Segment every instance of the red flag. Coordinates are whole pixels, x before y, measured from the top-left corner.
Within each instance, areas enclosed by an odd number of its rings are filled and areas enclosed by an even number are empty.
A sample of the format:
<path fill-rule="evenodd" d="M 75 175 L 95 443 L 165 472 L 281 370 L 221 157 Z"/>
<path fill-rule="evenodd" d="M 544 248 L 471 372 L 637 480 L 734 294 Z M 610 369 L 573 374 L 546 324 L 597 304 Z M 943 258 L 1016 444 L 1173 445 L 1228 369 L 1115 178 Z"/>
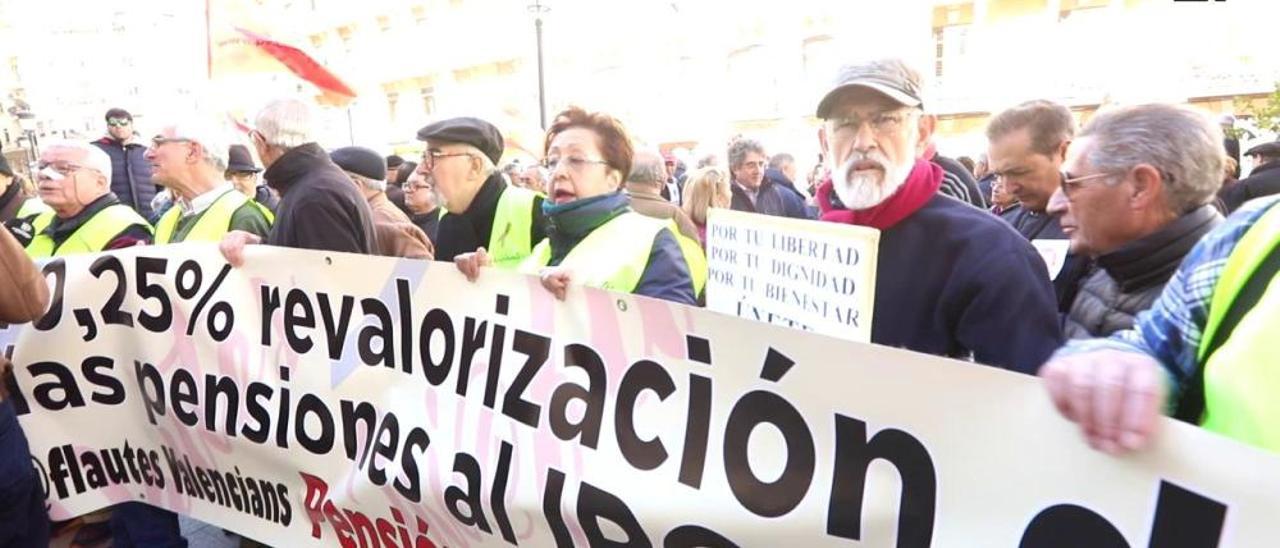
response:
<path fill-rule="evenodd" d="M 356 97 L 356 93 L 344 82 L 300 49 L 241 28 L 235 29 L 244 36 L 255 46 L 283 64 L 294 74 L 311 83 L 327 94 L 333 94 L 349 100 Z"/>

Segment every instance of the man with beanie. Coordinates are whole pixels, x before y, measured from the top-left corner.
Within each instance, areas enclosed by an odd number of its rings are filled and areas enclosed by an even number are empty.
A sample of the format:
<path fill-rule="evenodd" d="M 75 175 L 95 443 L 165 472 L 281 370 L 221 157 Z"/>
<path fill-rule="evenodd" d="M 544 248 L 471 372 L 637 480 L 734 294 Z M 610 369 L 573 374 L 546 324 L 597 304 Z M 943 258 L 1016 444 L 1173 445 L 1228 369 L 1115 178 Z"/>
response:
<path fill-rule="evenodd" d="M 923 111 L 920 74 L 896 58 L 842 66 L 836 80 L 817 107 L 816 116 L 824 122 L 818 134 L 831 175 L 819 187 L 815 198 L 823 221 L 866 226 L 880 230 L 871 339 L 873 343 L 950 357 L 970 358 L 979 363 L 1032 374 L 1062 340 L 1053 290 L 1043 261 L 1029 242 L 995 216 L 937 192 L 943 180 L 943 169 L 922 157 L 937 120 Z"/>
<path fill-rule="evenodd" d="M 437 225 L 436 260 L 452 261 L 455 256 L 484 248 L 498 268 L 514 269 L 530 254 L 534 245 L 546 237 L 547 225 L 543 209 L 543 197 L 529 190 L 507 185 L 496 166 L 504 151 L 504 141 L 496 127 L 482 120 L 464 117 L 444 120 L 425 126 L 416 135 L 428 144 L 417 171 L 434 183 L 447 212 Z"/>
<path fill-rule="evenodd" d="M 348 146 L 331 151 L 330 157 L 350 178 L 369 205 L 378 242 L 377 251 L 378 255 L 428 260 L 432 260 L 432 245 L 425 232 L 412 223 L 406 214 L 391 202 L 386 194 L 387 184 L 386 179 L 387 171 L 382 157 L 371 149 L 355 146 Z"/>
<path fill-rule="evenodd" d="M 150 165 L 144 157 L 147 145 L 138 139 L 134 128 L 132 115 L 123 108 L 112 108 L 106 112 L 107 135 L 92 143 L 110 156 L 112 162 L 111 191 L 123 204 L 132 208 L 144 218 L 153 217 L 152 201 L 158 190 L 151 180 Z"/>

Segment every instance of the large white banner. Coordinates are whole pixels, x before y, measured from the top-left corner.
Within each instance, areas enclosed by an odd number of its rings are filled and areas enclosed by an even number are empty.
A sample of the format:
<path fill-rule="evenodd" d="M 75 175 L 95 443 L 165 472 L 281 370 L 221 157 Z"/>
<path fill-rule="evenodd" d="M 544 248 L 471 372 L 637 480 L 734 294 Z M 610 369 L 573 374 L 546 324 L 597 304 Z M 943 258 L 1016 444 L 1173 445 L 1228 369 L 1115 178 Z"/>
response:
<path fill-rule="evenodd" d="M 68 258 L 45 265 L 58 298 L 40 324 L 0 331 L 0 343 L 15 342 L 16 403 L 55 519 L 63 519 L 127 500 L 163 506 L 277 546 L 1101 546 L 1275 546 L 1280 540 L 1280 461 L 1270 455 L 1182 424 L 1164 422 L 1153 448 L 1131 457 L 1112 458 L 1087 448 L 1074 426 L 1059 418 L 1035 379 L 986 367 L 822 336 L 639 297 L 575 288 L 558 303 L 532 278 L 489 270 L 471 285 L 450 264 L 253 247 L 243 269 L 231 269 L 211 247 L 180 246 Z"/>
<path fill-rule="evenodd" d="M 746 318 L 860 342 L 870 342 L 875 295 L 875 282 L 880 231 L 868 227 L 795 219 L 721 209 L 710 209 L 707 230 L 707 252 L 709 276 L 706 291 L 708 309 Z"/>

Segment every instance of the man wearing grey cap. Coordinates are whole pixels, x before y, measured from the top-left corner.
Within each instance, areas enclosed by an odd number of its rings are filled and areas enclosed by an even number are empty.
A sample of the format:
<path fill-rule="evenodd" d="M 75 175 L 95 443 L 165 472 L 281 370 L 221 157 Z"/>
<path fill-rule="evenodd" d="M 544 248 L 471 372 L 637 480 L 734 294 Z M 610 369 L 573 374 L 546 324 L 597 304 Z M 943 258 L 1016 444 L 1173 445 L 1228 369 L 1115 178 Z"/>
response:
<path fill-rule="evenodd" d="M 821 100 L 815 114 L 824 122 L 818 133 L 830 175 L 819 187 L 815 198 L 824 221 L 866 226 L 881 230 L 871 342 L 938 355 L 973 359 L 980 363 L 1032 374 L 1062 340 L 1054 298 L 1044 262 L 1028 242 L 991 214 L 937 192 L 943 179 L 942 169 L 922 158 L 937 119 L 924 113 L 920 75 L 900 60 L 886 59 L 842 66 L 833 85 Z"/>
<path fill-rule="evenodd" d="M 417 172 L 434 183 L 447 212 L 438 223 L 436 243 L 436 260 L 451 261 L 455 256 L 484 248 L 496 267 L 514 270 L 531 252 L 534 245 L 546 237 L 547 225 L 542 209 L 543 196 L 528 190 L 507 185 L 496 166 L 503 154 L 504 142 L 500 133 L 492 124 L 476 118 L 463 117 L 444 120 L 425 126 L 416 135 L 428 145 Z"/>

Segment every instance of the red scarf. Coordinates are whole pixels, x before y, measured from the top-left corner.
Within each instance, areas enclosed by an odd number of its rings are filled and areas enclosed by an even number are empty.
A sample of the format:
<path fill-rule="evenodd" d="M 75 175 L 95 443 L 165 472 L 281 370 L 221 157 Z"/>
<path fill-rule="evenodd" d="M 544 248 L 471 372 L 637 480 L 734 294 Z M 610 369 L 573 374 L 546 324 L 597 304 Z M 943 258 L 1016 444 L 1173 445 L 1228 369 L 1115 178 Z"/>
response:
<path fill-rule="evenodd" d="M 926 160 L 917 160 L 906 180 L 892 195 L 879 204 L 866 209 L 850 210 L 839 204 L 830 175 L 823 181 L 817 191 L 816 201 L 821 211 L 821 219 L 825 221 L 866 226 L 882 230 L 890 228 L 921 208 L 937 193 L 942 181 L 942 171 L 940 167 Z"/>

